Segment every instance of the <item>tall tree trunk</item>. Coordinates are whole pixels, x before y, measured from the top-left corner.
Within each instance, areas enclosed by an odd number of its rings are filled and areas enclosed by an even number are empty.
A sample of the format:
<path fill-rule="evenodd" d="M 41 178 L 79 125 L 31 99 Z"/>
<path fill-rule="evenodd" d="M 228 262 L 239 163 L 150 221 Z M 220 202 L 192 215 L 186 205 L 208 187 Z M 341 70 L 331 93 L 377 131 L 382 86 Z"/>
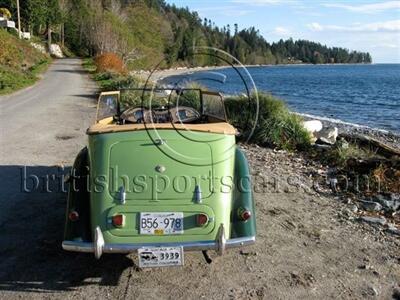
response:
<path fill-rule="evenodd" d="M 17 17 L 18 35 L 21 40 L 21 26 L 20 13 L 20 9 L 19 0 L 17 0 Z"/>
<path fill-rule="evenodd" d="M 60 30 L 61 34 L 61 42 L 63 48 L 64 46 L 65 39 L 64 34 L 65 34 L 64 31 L 64 23 L 63 23 L 59 26 L 61 26 Z"/>
<path fill-rule="evenodd" d="M 48 49 L 50 50 L 51 45 L 52 41 L 51 34 L 52 31 L 51 30 L 50 24 L 48 22 L 47 26 L 48 42 Z"/>

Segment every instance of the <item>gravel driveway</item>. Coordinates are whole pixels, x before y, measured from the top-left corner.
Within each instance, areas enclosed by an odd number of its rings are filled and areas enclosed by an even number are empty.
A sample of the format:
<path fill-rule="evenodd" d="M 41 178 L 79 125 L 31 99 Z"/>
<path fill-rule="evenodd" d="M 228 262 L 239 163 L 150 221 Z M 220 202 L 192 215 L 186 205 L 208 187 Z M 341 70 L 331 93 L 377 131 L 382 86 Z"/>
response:
<path fill-rule="evenodd" d="M 269 182 L 257 183 L 258 191 L 255 195 L 257 210 L 258 239 L 256 245 L 242 250 L 233 248 L 224 257 L 217 257 L 211 252 L 214 262 L 208 266 L 200 253 L 188 253 L 185 258 L 185 267 L 141 271 L 137 268 L 135 255 L 104 255 L 99 262 L 91 255 L 64 252 L 61 248 L 66 194 L 62 192 L 61 184 L 54 179 L 49 187 L 43 186 L 43 177 L 62 174 L 70 167 L 75 155 L 86 143 L 85 132 L 94 116 L 95 107 L 93 98 L 95 87 L 81 68 L 79 59 L 57 60 L 38 84 L 31 88 L 10 96 L 0 98 L 1 153 L 0 160 L 0 298 L 71 298 L 200 299 L 227 299 L 350 298 L 377 298 L 390 299 L 400 283 L 400 245 L 398 237 L 385 234 L 378 229 L 356 222 L 342 212 L 349 208 L 329 193 L 321 194 L 307 188 L 291 189 L 284 185 L 276 187 Z M 295 175 L 301 183 L 300 187 L 307 186 L 313 166 L 290 154 L 245 145 L 254 175 L 278 179 L 278 183 L 287 181 L 288 176 Z M 40 179 L 37 191 L 29 192 L 36 183 L 35 174 Z"/>

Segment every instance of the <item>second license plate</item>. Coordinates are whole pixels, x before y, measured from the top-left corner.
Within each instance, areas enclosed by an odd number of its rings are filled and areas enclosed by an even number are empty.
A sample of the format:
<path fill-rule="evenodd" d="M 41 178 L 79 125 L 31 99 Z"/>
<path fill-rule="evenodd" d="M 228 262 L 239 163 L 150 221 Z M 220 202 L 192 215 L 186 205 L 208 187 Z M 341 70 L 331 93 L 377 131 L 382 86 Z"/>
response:
<path fill-rule="evenodd" d="M 183 212 L 167 212 L 169 213 L 161 212 L 142 212 L 140 215 L 140 234 L 157 235 L 183 234 Z"/>

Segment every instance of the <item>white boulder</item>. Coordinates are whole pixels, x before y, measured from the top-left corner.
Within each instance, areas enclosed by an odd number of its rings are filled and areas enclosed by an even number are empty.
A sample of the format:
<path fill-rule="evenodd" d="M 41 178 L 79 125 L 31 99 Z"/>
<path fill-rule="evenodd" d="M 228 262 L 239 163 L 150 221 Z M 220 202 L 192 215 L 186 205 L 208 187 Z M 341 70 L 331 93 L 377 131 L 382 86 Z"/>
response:
<path fill-rule="evenodd" d="M 303 122 L 303 127 L 309 132 L 313 134 L 322 130 L 323 126 L 322 122 L 318 120 L 309 120 L 311 121 L 307 121 Z"/>
<path fill-rule="evenodd" d="M 49 51 L 51 56 L 58 58 L 62 58 L 64 57 L 61 49 L 59 45 L 57 44 L 51 44 Z"/>
<path fill-rule="evenodd" d="M 21 36 L 23 39 L 30 40 L 31 39 L 31 35 L 30 32 L 22 32 L 21 30 Z"/>
<path fill-rule="evenodd" d="M 316 139 L 317 137 L 317 143 L 318 141 L 324 144 L 328 144 L 332 145 L 336 143 L 336 140 L 338 136 L 338 128 L 336 127 L 326 127 L 324 128 L 315 134 Z"/>

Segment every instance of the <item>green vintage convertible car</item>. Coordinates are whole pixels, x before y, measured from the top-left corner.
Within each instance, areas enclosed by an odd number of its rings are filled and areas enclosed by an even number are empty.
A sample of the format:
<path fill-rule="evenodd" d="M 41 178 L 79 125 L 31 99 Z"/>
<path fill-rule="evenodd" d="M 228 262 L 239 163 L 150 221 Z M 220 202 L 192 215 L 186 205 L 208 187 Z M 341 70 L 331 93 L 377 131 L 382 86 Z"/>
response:
<path fill-rule="evenodd" d="M 227 248 L 246 246 L 255 243 L 256 229 L 254 206 L 248 164 L 244 154 L 235 144 L 236 129 L 228 123 L 221 94 L 197 89 L 129 89 L 112 92 L 102 92 L 99 98 L 96 121 L 87 131 L 89 144 L 77 156 L 68 179 L 69 185 L 64 240 L 61 246 L 67 251 L 90 252 L 98 258 L 104 253 L 123 253 L 138 252 L 139 267 L 183 265 L 184 251 L 202 251 L 206 259 L 210 261 L 207 250 L 213 250 L 222 255 Z"/>

